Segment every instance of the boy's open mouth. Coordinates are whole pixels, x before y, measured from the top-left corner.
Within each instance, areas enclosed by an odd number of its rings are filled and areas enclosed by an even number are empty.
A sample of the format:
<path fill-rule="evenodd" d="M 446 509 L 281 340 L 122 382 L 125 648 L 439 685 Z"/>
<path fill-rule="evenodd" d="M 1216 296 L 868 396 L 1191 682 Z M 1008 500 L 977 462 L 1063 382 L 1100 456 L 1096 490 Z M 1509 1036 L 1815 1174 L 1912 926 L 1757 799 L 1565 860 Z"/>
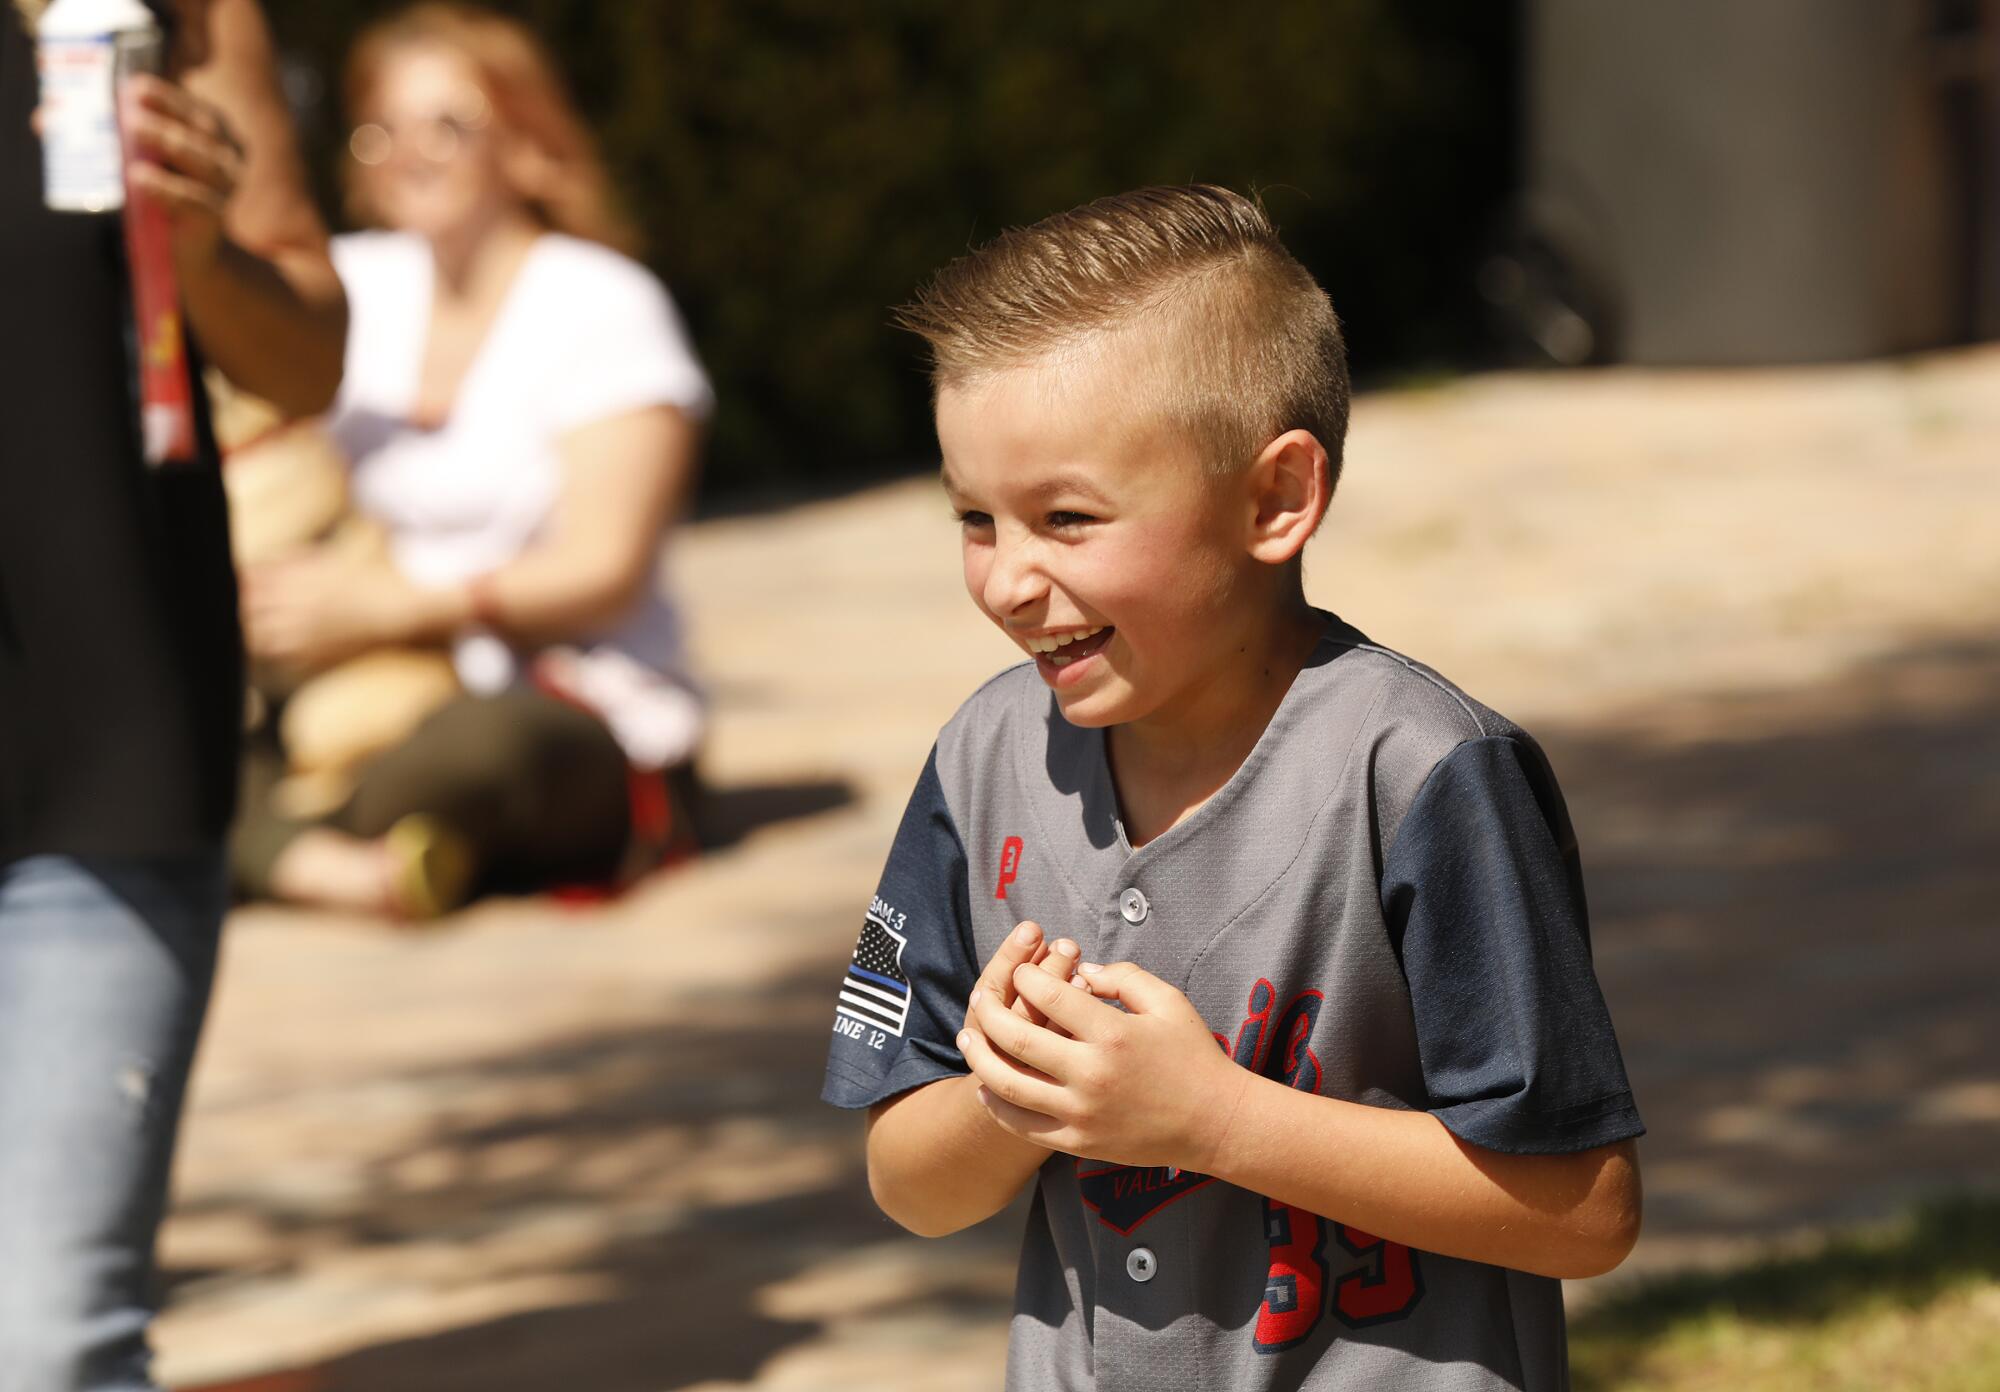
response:
<path fill-rule="evenodd" d="M 1102 650 L 1115 631 L 1112 627 L 1105 626 L 1042 637 L 1032 637 L 1025 640 L 1040 667 L 1060 669 Z"/>

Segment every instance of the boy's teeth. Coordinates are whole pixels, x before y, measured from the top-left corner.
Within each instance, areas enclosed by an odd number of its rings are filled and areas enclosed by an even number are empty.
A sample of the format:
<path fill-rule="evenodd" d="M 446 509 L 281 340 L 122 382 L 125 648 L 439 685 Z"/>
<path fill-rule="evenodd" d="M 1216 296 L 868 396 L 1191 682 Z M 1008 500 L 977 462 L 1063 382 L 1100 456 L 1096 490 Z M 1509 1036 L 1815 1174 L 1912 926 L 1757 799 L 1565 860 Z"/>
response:
<path fill-rule="evenodd" d="M 1025 640 L 1030 650 L 1039 653 L 1052 653 L 1062 646 L 1091 637 L 1102 631 L 1103 626 L 1097 626 L 1085 630 L 1073 631 L 1065 634 L 1036 637 L 1030 637 Z"/>

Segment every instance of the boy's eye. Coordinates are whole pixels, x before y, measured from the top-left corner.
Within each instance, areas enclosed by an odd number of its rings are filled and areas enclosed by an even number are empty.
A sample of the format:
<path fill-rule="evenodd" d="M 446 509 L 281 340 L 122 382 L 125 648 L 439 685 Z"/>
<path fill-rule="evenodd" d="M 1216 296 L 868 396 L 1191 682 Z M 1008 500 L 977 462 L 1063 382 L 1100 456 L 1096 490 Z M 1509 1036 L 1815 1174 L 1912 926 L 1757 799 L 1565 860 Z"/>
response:
<path fill-rule="evenodd" d="M 974 529 L 981 529 L 992 525 L 992 519 L 990 515 L 976 510 L 963 510 L 956 513 L 957 521 L 964 527 Z"/>
<path fill-rule="evenodd" d="M 1048 514 L 1047 524 L 1052 528 L 1061 529 L 1081 526 L 1097 520 L 1094 516 L 1075 511 L 1056 511 Z"/>

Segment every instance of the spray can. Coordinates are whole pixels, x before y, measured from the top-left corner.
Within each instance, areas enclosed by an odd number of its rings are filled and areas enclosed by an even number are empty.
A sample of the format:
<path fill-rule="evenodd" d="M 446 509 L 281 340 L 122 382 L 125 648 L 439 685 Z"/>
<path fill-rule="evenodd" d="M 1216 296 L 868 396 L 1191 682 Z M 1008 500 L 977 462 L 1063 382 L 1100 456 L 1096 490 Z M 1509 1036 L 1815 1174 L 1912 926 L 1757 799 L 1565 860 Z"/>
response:
<path fill-rule="evenodd" d="M 135 71 L 158 71 L 163 53 L 163 34 L 152 12 L 139 0 L 56 0 L 42 16 L 36 33 L 40 76 L 45 203 L 54 211 L 103 212 L 121 208 L 125 200 L 124 159 L 120 141 L 117 102 L 121 78 Z"/>

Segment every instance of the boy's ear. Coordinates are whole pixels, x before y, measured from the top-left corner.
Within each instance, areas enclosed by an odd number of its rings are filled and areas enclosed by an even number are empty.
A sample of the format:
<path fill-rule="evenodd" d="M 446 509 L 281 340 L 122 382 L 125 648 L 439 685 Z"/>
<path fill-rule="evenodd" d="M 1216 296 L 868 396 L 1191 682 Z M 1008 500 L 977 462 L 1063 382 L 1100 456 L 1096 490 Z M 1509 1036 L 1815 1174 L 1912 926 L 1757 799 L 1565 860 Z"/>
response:
<path fill-rule="evenodd" d="M 1249 551 L 1254 558 L 1269 565 L 1282 565 L 1297 556 L 1315 531 L 1330 501 L 1329 462 L 1325 449 L 1310 431 L 1295 429 L 1281 434 L 1264 447 L 1249 469 L 1246 479 L 1253 511 L 1249 531 Z"/>

